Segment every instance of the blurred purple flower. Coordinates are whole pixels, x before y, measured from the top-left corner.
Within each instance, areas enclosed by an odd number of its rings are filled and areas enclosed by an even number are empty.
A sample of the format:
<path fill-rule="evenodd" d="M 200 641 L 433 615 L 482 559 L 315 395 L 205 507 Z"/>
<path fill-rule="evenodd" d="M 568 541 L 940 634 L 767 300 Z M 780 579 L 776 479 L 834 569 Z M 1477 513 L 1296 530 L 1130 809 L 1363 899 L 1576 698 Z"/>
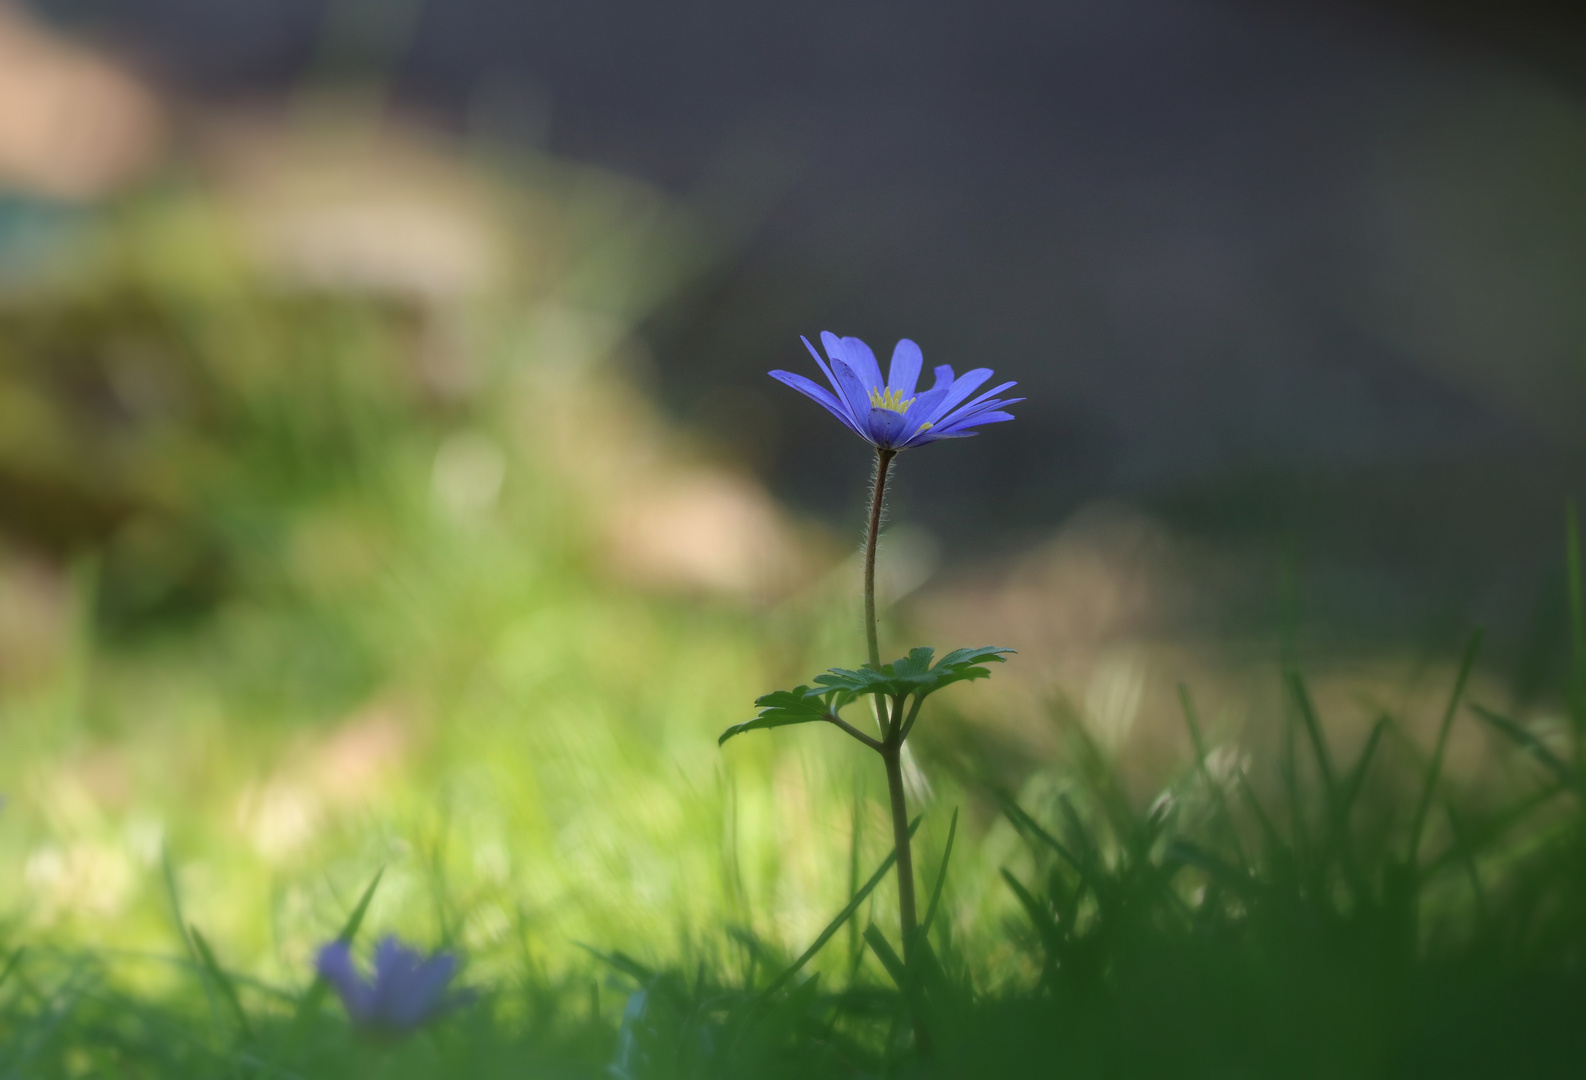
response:
<path fill-rule="evenodd" d="M 465 1000 L 467 996 L 445 992 L 457 969 L 457 957 L 444 951 L 427 958 L 387 935 L 376 946 L 372 981 L 363 977 L 353 964 L 349 944 L 339 941 L 321 947 L 316 962 L 317 973 L 334 987 L 355 1027 L 406 1033 Z"/>
<path fill-rule="evenodd" d="M 861 339 L 823 332 L 821 336 L 830 360 L 830 367 L 807 339 L 803 340 L 836 394 L 803 376 L 778 369 L 768 374 L 815 400 L 851 429 L 878 449 L 895 451 L 944 439 L 971 436 L 978 425 L 1015 419 L 1001 408 L 1025 399 L 999 399 L 994 396 L 1017 384 L 1009 381 L 968 401 L 969 396 L 991 377 L 992 370 L 978 367 L 956 378 L 950 365 L 935 367 L 935 384 L 927 391 L 915 393 L 923 362 L 922 352 L 916 343 L 906 338 L 897 342 L 885 382 L 873 352 Z"/>

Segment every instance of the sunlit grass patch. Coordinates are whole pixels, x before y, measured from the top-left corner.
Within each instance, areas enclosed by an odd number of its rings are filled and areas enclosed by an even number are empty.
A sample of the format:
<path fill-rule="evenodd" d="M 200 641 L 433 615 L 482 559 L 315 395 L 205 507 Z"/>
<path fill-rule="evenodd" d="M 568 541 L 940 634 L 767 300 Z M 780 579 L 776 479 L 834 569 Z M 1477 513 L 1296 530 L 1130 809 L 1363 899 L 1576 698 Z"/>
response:
<path fill-rule="evenodd" d="M 931 923 L 913 962 L 900 958 L 893 832 L 881 781 L 833 726 L 717 741 L 765 689 L 863 660 L 854 560 L 660 418 L 622 375 L 628 329 L 663 285 L 665 266 L 638 257 L 676 227 L 638 193 L 550 177 L 521 221 L 566 217 L 501 291 L 465 295 L 341 252 L 307 278 L 248 255 L 248 214 L 206 188 L 155 192 L 104 221 L 97 259 L 76 286 L 11 297 L 0 316 L 0 478 L 22 494 L 0 569 L 0 1067 L 19 1075 L 626 1076 L 997 1075 L 1397 1075 L 1568 1055 L 1573 1027 L 1536 1022 L 1581 1002 L 1580 704 L 1566 687 L 1545 704 L 1557 722 L 1510 716 L 1492 683 L 1455 664 L 1435 690 L 1383 703 L 1284 669 L 1248 716 L 1191 720 L 1197 695 L 1145 684 L 1150 648 L 1102 654 L 1084 685 L 1064 694 L 1061 646 L 1014 619 L 1021 662 L 1042 673 L 967 714 L 953 687 L 933 699 L 917 741 L 934 796 L 912 792 L 921 915 Z M 312 975 L 315 955 L 341 933 L 361 963 L 382 934 L 461 958 L 457 984 L 477 998 L 404 1039 L 353 1029 Z M 1036 611 L 1047 595 L 1015 578 L 995 604 L 957 606 L 954 644 L 982 639 L 974 619 Z M 1097 595 L 1071 622 L 1121 606 L 1122 574 L 1083 576 Z M 296 190 L 264 216 L 302 241 Z M 1125 767 L 1129 741 L 1155 740 L 1149 770 Z M 1137 719 L 1166 700 L 1174 710 L 1172 736 Z M 359 202 L 343 177 L 337 205 Z"/>

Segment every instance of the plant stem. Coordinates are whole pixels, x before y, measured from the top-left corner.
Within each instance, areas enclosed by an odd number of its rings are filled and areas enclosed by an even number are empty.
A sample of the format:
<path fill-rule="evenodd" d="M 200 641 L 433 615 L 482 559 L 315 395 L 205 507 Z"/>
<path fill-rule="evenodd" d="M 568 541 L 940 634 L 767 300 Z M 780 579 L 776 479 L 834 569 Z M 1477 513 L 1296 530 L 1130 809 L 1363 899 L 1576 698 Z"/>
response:
<path fill-rule="evenodd" d="M 875 602 L 875 563 L 878 537 L 884 504 L 885 489 L 891 462 L 897 451 L 877 449 L 877 455 L 865 552 L 864 575 L 865 622 L 869 663 L 872 668 L 880 668 L 880 659 Z M 884 720 L 885 709 L 879 709 Z"/>
<path fill-rule="evenodd" d="M 899 909 L 905 964 L 911 963 L 914 951 L 917 922 L 912 858 L 901 761 L 902 742 L 887 742 L 881 751 L 887 774 L 893 822 L 898 880 Z"/>
<path fill-rule="evenodd" d="M 899 908 L 905 964 L 912 959 L 917 921 L 911 847 L 901 758 L 903 728 L 902 701 L 889 712 L 884 696 L 878 694 L 875 704 L 884 742 L 880 750 L 886 767 L 893 823 L 898 881 Z M 887 479 L 895 452 L 878 448 L 865 550 L 864 584 L 865 624 L 870 667 L 877 669 L 881 667 L 875 601 L 875 561 Z"/>

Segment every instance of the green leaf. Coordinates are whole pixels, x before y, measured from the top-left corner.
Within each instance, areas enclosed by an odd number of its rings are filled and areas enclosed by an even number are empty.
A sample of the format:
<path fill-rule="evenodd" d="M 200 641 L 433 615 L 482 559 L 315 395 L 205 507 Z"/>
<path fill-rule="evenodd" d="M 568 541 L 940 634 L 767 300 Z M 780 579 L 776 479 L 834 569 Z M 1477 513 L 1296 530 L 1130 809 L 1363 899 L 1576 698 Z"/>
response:
<path fill-rule="evenodd" d="M 718 739 L 718 745 L 744 732 L 826 720 L 855 699 L 877 694 L 893 697 L 913 695 L 918 700 L 952 683 L 990 677 L 984 663 L 1004 662 L 1003 655 L 1015 652 L 1010 648 L 991 646 L 953 650 L 932 665 L 933 647 L 916 647 L 905 657 L 876 669 L 866 665 L 856 670 L 833 668 L 815 678 L 816 687 L 801 685 L 792 690 L 777 691 L 758 698 L 755 703 L 761 710 L 755 718 L 729 727 Z"/>
<path fill-rule="evenodd" d="M 981 665 L 991 662 L 1004 662 L 1003 654 L 1012 654 L 1014 649 L 987 646 L 954 650 L 944 656 L 932 666 L 933 647 L 916 647 L 905 657 L 875 669 L 866 665 L 857 670 L 836 668 L 816 677 L 815 682 L 828 690 L 839 692 L 834 704 L 838 707 L 857 697 L 880 694 L 892 697 L 915 695 L 920 699 L 953 683 L 989 677 L 990 671 Z"/>
<path fill-rule="evenodd" d="M 988 662 L 1005 662 L 1000 654 L 1014 654 L 1015 650 L 1003 647 L 986 646 L 977 648 L 962 648 L 950 652 L 938 662 L 937 668 L 956 667 L 966 664 L 978 664 Z"/>
<path fill-rule="evenodd" d="M 820 721 L 833 711 L 833 706 L 827 701 L 832 691 L 825 689 L 818 690 L 802 685 L 790 691 L 777 691 L 758 698 L 754 704 L 762 710 L 755 718 L 729 727 L 718 739 L 718 745 L 737 735 L 750 731 Z"/>

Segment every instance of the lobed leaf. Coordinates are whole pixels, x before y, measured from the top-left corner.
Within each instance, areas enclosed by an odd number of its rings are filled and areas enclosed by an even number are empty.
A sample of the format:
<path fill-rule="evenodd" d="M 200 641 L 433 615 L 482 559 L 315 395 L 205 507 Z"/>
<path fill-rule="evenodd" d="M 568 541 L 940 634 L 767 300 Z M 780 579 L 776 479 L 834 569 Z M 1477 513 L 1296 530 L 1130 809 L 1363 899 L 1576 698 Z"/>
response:
<path fill-rule="evenodd" d="M 759 697 L 754 704 L 762 710 L 754 719 L 730 726 L 718 739 L 718 745 L 737 735 L 750 731 L 820 721 L 824 720 L 834 709 L 828 698 L 832 692 L 827 689 L 816 690 L 803 684 L 790 691 L 778 691 Z"/>
<path fill-rule="evenodd" d="M 891 697 L 914 695 L 921 698 L 956 682 L 989 677 L 990 671 L 982 665 L 991 662 L 1004 662 L 1003 654 L 1014 653 L 1010 648 L 988 646 L 953 650 L 933 665 L 934 648 L 917 646 L 907 656 L 876 669 L 867 665 L 856 670 L 836 668 L 816 677 L 815 683 L 840 693 L 839 705 L 860 696 L 882 694 Z"/>
<path fill-rule="evenodd" d="M 1003 655 L 1015 652 L 1009 648 L 988 646 L 953 650 L 932 665 L 935 649 L 928 647 L 913 648 L 907 656 L 875 670 L 867 665 L 856 670 L 833 668 L 815 678 L 816 687 L 801 685 L 792 690 L 777 691 L 755 699 L 760 712 L 753 719 L 728 727 L 718 739 L 718 746 L 734 736 L 751 731 L 827 720 L 856 698 L 880 694 L 890 697 L 915 696 L 918 700 L 952 683 L 990 677 L 984 663 L 1004 662 Z"/>

